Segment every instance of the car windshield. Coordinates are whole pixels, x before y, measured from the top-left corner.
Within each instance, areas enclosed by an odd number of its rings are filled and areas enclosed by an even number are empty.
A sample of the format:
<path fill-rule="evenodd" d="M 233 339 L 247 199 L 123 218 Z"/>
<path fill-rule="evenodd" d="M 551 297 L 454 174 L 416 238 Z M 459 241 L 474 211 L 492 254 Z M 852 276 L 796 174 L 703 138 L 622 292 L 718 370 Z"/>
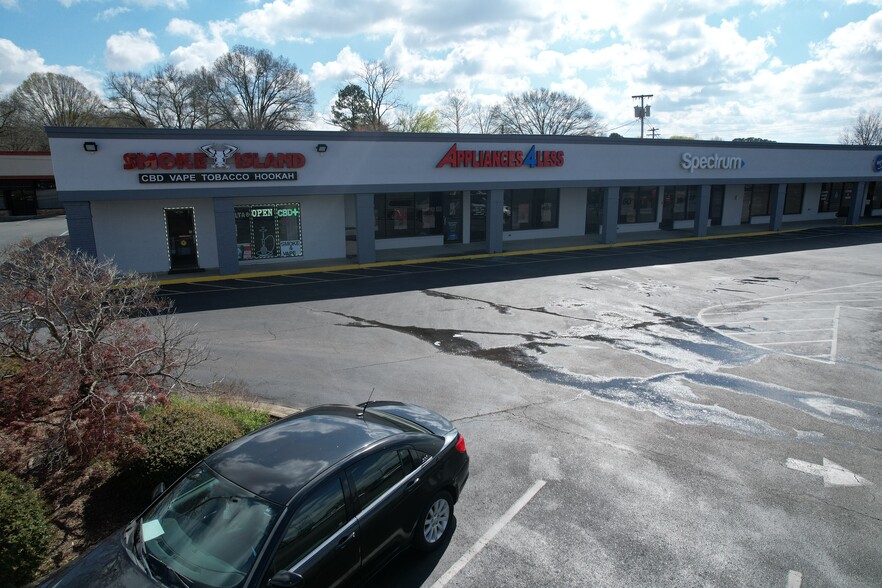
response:
<path fill-rule="evenodd" d="M 152 508 L 142 516 L 135 548 L 141 550 L 152 575 L 167 585 L 206 588 L 234 588 L 243 584 L 260 551 L 281 511 L 281 507 L 265 500 L 217 475 L 204 463 L 183 478 Z"/>

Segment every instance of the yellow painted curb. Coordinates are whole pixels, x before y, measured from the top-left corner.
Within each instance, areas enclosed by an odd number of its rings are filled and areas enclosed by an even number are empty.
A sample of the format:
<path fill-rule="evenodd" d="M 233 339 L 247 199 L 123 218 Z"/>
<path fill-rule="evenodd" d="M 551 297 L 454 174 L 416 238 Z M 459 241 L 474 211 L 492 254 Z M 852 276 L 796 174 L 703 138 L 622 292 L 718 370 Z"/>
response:
<path fill-rule="evenodd" d="M 249 279 L 265 277 L 297 275 L 361 269 L 389 267 L 461 260 L 484 259 L 496 257 L 510 257 L 536 254 L 592 250 L 636 246 L 651 244 L 665 244 L 705 240 L 716 240 L 743 237 L 765 236 L 806 231 L 810 228 L 800 228 L 775 231 L 767 231 L 718 235 L 682 237 L 676 238 L 618 243 L 582 245 L 502 252 L 498 253 L 486 253 L 377 262 L 362 264 L 349 264 L 341 265 L 251 272 L 227 275 L 196 276 L 187 278 L 159 279 L 151 282 L 160 286 L 189 283 L 201 283 L 239 279 Z M 882 227 L 882 223 L 841 226 L 851 228 Z"/>

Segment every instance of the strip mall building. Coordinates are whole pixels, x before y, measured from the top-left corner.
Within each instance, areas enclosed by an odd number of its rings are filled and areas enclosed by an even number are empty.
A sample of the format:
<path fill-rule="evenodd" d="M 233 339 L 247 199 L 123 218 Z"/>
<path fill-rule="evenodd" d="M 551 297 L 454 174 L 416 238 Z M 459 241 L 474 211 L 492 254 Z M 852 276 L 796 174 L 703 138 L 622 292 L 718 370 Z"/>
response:
<path fill-rule="evenodd" d="M 581 137 L 488 135 L 418 135 L 383 133 L 291 132 L 48 128 L 58 198 L 66 210 L 71 246 L 114 261 L 123 269 L 145 273 L 188 272 L 208 269 L 231 275 L 270 262 L 301 263 L 354 257 L 358 263 L 374 262 L 379 250 L 471 243 L 489 253 L 502 252 L 509 241 L 591 235 L 594 240 L 613 244 L 625 232 L 685 228 L 702 237 L 722 227 L 748 223 L 776 230 L 798 221 L 860 222 L 863 217 L 882 216 L 882 147 L 585 138 Z"/>

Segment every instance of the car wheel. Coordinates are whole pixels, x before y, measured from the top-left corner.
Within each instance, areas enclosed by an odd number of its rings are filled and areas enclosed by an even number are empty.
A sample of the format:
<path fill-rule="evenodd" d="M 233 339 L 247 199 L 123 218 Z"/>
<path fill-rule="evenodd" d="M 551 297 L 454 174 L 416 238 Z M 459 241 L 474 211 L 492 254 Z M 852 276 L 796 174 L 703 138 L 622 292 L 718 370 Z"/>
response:
<path fill-rule="evenodd" d="M 423 510 L 418 525 L 415 541 L 417 547 L 424 552 L 432 551 L 441 545 L 446 538 L 452 528 L 451 524 L 453 516 L 454 507 L 451 495 L 447 491 L 442 491 L 434 496 Z"/>

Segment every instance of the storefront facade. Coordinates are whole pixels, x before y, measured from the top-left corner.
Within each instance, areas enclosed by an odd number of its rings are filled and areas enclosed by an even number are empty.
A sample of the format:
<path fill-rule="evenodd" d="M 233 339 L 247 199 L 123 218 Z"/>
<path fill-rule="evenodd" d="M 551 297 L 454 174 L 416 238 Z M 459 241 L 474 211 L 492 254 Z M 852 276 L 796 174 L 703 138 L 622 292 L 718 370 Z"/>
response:
<path fill-rule="evenodd" d="M 51 158 L 49 152 L 0 152 L 0 217 L 20 217 L 57 213 L 61 207 L 56 194 Z"/>
<path fill-rule="evenodd" d="M 369 133 L 49 128 L 49 135 L 58 196 L 67 214 L 71 245 L 94 255 L 113 258 L 121 268 L 145 273 L 186 272 L 213 269 L 228 275 L 270 262 L 298 263 L 349 258 L 363 264 L 374 261 L 379 250 L 471 243 L 490 253 L 503 251 L 505 241 L 598 235 L 602 242 L 613 243 L 622 232 L 687 228 L 701 237 L 717 226 L 763 224 L 776 231 L 789 222 L 814 220 L 856 223 L 863 217 L 882 216 L 882 148 L 560 137 Z"/>

